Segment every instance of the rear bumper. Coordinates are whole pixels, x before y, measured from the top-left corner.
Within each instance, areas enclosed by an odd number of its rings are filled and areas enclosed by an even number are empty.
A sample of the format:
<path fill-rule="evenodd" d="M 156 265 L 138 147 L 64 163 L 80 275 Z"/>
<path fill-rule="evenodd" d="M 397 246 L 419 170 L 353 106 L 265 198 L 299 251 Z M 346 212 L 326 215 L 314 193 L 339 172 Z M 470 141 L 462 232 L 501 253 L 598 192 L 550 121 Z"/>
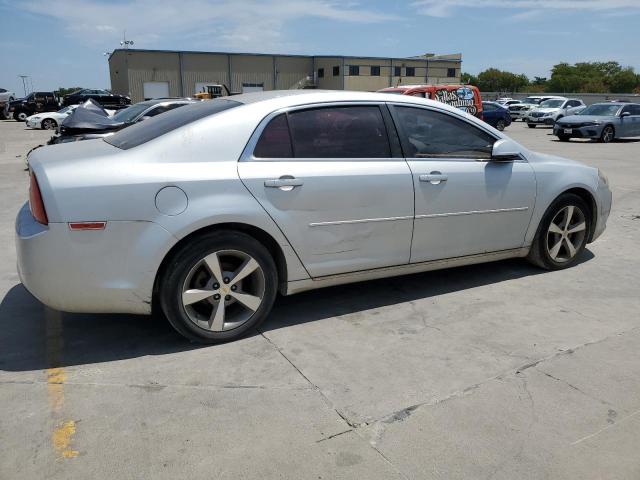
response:
<path fill-rule="evenodd" d="M 177 239 L 156 223 L 123 221 L 108 222 L 104 231 L 70 231 L 66 223 L 54 223 L 44 226 L 35 221 L 26 203 L 18 214 L 16 221 L 17 268 L 21 281 L 28 290 L 45 305 L 60 311 L 92 313 L 125 313 L 150 314 L 152 292 L 156 273 L 163 257 Z"/>

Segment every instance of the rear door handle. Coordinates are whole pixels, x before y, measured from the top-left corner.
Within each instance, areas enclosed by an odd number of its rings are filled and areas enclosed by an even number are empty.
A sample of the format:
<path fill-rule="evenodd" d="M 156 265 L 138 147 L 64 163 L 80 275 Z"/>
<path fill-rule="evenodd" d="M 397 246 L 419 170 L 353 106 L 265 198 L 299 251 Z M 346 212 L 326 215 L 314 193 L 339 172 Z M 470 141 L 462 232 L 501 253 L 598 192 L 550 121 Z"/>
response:
<path fill-rule="evenodd" d="M 422 182 L 428 182 L 435 185 L 442 183 L 447 181 L 448 176 L 439 172 L 432 172 L 429 174 L 425 174 L 419 175 L 419 180 Z"/>
<path fill-rule="evenodd" d="M 288 176 L 284 176 L 278 179 L 266 180 L 265 179 L 264 186 L 270 188 L 278 188 L 284 191 L 289 191 L 296 187 L 302 186 L 304 181 Z"/>

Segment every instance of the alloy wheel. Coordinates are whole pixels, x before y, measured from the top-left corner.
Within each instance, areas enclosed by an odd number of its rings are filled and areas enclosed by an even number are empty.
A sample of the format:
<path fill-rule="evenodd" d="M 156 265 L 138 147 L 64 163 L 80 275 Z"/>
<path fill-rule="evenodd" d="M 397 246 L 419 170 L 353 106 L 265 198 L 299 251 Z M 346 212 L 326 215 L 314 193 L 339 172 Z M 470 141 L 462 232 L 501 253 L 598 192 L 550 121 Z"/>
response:
<path fill-rule="evenodd" d="M 182 304 L 189 320 L 199 327 L 208 331 L 219 332 L 234 329 L 248 321 L 261 306 L 265 293 L 265 275 L 258 262 L 247 253 L 236 250 L 222 250 L 208 254 L 194 265 L 186 276 L 182 290 Z"/>
<path fill-rule="evenodd" d="M 44 129 L 49 130 L 55 128 L 53 120 L 49 119 L 45 119 L 42 123 Z"/>
<path fill-rule="evenodd" d="M 602 141 L 605 143 L 609 143 L 613 138 L 614 134 L 613 130 L 610 126 L 606 126 L 602 133 Z"/>
<path fill-rule="evenodd" d="M 552 260 L 559 263 L 564 263 L 573 259 L 584 243 L 586 235 L 586 222 L 584 213 L 578 206 L 570 205 L 561 209 L 554 217 L 549 226 L 547 233 L 547 250 Z"/>

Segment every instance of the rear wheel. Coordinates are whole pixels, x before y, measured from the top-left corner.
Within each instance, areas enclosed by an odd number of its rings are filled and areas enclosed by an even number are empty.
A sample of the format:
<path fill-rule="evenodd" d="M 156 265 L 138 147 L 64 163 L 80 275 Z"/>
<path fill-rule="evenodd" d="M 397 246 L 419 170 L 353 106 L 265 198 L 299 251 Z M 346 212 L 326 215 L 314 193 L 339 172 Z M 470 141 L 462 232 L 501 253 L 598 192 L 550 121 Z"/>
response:
<path fill-rule="evenodd" d="M 542 268 L 549 270 L 557 270 L 569 267 L 576 263 L 579 256 L 586 247 L 592 221 L 589 209 L 584 200 L 575 194 L 563 194 L 555 200 L 544 215 L 528 256 L 530 262 Z"/>
<path fill-rule="evenodd" d="M 538 125 L 529 123 L 527 124 L 529 128 L 536 128 L 536 126 Z"/>
<path fill-rule="evenodd" d="M 496 124 L 496 129 L 500 131 L 502 131 L 504 130 L 506 125 L 504 121 L 505 120 L 498 120 L 498 121 Z"/>
<path fill-rule="evenodd" d="M 18 113 L 14 113 L 14 119 L 19 122 L 23 122 L 26 121 L 27 117 L 27 114 L 24 112 L 16 112 Z"/>
<path fill-rule="evenodd" d="M 602 143 L 609 143 L 613 140 L 615 136 L 615 132 L 613 126 L 609 125 L 608 125 L 603 128 L 599 141 Z"/>
<path fill-rule="evenodd" d="M 273 259 L 266 248 L 250 236 L 240 232 L 223 231 L 209 233 L 197 238 L 178 251 L 168 263 L 160 280 L 158 292 L 160 306 L 172 326 L 182 335 L 193 341 L 204 343 L 214 343 L 238 339 L 249 330 L 258 326 L 270 312 L 277 290 L 277 270 Z"/>

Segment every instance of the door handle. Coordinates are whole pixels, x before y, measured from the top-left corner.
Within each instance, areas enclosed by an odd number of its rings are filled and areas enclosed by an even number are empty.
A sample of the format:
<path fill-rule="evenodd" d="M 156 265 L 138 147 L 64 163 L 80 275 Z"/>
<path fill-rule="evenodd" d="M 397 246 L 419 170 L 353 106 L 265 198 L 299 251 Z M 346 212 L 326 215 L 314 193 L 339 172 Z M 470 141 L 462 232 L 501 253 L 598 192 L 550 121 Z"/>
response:
<path fill-rule="evenodd" d="M 439 184 L 447 181 L 448 176 L 439 172 L 432 172 L 429 174 L 425 174 L 419 175 L 419 180 L 422 182 L 428 182 L 434 185 L 438 185 Z"/>
<path fill-rule="evenodd" d="M 289 191 L 295 188 L 303 185 L 303 181 L 290 176 L 283 176 L 278 179 L 266 180 L 265 179 L 264 186 L 270 188 L 278 188 L 284 191 Z"/>

